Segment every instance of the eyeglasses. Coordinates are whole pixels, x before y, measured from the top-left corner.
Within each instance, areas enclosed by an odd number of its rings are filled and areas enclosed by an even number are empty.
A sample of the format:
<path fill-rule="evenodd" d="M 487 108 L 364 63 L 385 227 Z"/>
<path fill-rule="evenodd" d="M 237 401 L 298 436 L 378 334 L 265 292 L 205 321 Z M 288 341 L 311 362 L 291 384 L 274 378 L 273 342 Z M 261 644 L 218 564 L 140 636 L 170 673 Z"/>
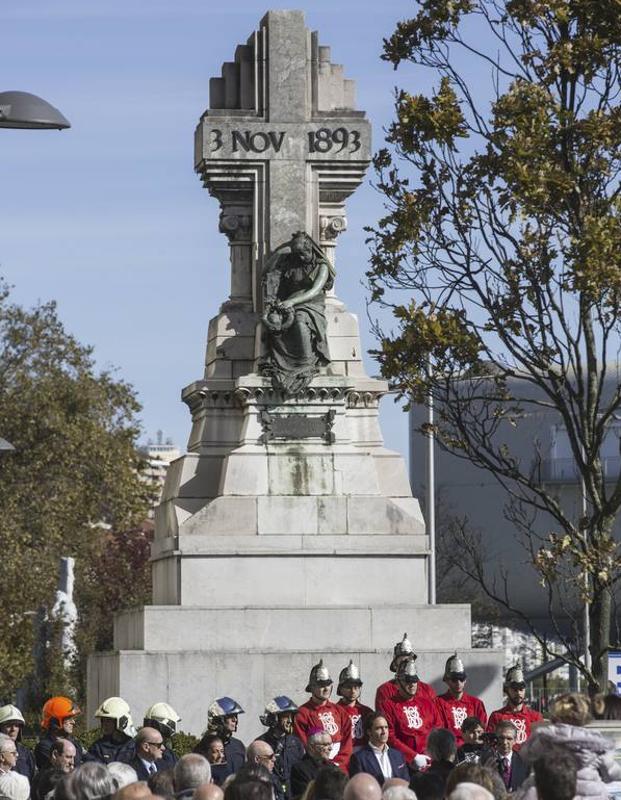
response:
<path fill-rule="evenodd" d="M 164 742 L 149 742 L 148 740 L 147 744 L 160 748 L 164 748 L 165 746 Z"/>
<path fill-rule="evenodd" d="M 273 752 L 272 754 L 268 755 L 263 755 L 258 757 L 262 760 L 266 760 L 271 761 L 275 760 L 276 756 Z"/>

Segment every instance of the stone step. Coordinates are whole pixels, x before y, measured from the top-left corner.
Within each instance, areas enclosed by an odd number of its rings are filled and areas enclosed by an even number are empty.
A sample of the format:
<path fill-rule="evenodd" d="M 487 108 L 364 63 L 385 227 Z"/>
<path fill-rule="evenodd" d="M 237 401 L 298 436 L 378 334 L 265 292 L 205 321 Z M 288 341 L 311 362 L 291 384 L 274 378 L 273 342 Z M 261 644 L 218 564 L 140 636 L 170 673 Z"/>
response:
<path fill-rule="evenodd" d="M 146 649 L 150 651 L 193 650 L 257 652 L 278 652 L 282 650 L 336 652 L 351 650 L 386 651 L 395 637 L 395 631 L 409 631 L 416 648 L 432 649 L 447 640 L 453 648 L 470 648 L 470 605 L 397 605 L 386 596 L 387 605 L 368 607 L 327 606 L 289 607 L 257 606 L 244 608 L 228 607 L 149 606 L 124 612 L 116 617 L 114 629 L 114 646 L 116 650 Z M 285 564 L 282 568 L 280 583 L 289 580 Z M 256 592 L 266 587 L 256 586 Z M 387 583 L 384 590 L 391 591 Z"/>

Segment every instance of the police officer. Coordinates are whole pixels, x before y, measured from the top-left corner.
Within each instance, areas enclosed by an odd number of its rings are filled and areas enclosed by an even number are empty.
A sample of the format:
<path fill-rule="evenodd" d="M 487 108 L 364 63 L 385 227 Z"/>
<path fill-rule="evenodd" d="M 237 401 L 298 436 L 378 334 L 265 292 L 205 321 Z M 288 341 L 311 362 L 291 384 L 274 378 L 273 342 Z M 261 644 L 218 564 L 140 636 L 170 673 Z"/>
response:
<path fill-rule="evenodd" d="M 135 735 L 135 731 L 129 707 L 126 701 L 119 697 L 110 697 L 101 704 L 96 711 L 94 716 L 100 720 L 102 736 L 93 743 L 88 752 L 96 760 L 104 764 L 119 760 L 119 754 Z"/>
<path fill-rule="evenodd" d="M 208 724 L 206 733 L 194 752 L 203 754 L 205 737 L 209 734 L 216 733 L 223 742 L 226 761 L 232 773 L 236 772 L 244 765 L 246 752 L 243 742 L 233 736 L 238 727 L 238 715 L 245 712 L 241 706 L 232 698 L 225 696 L 215 700 L 208 708 Z"/>
<path fill-rule="evenodd" d="M 266 705 L 264 714 L 259 717 L 261 724 L 268 727 L 267 731 L 257 738 L 271 746 L 275 756 L 273 774 L 277 779 L 286 800 L 290 800 L 291 796 L 290 782 L 292 766 L 304 757 L 305 751 L 301 741 L 297 736 L 293 735 L 293 728 L 294 716 L 299 708 L 288 696 L 276 696 Z"/>
<path fill-rule="evenodd" d="M 35 758 L 31 750 L 21 743 L 25 721 L 19 708 L 11 704 L 0 707 L 0 733 L 7 735 L 15 742 L 18 755 L 14 770 L 27 778 L 32 783 L 36 770 Z"/>
<path fill-rule="evenodd" d="M 81 712 L 80 708 L 68 698 L 64 696 L 54 696 L 45 703 L 42 710 L 42 718 L 41 725 L 43 733 L 35 748 L 35 759 L 37 768 L 41 770 L 50 766 L 50 755 L 54 742 L 59 738 L 68 739 L 75 747 L 76 751 L 74 761 L 76 770 L 84 760 L 91 760 L 80 743 L 72 735 L 75 726 L 76 718 Z"/>

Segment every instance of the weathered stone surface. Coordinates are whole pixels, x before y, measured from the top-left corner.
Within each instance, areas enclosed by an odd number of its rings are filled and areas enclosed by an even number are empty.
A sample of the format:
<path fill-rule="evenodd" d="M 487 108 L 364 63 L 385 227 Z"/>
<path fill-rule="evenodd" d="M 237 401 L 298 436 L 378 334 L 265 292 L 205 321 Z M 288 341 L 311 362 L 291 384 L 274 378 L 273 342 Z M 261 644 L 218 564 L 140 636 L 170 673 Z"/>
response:
<path fill-rule="evenodd" d="M 140 719 L 155 697 L 169 703 L 182 714 L 184 731 L 200 736 L 205 730 L 207 707 L 213 698 L 233 693 L 247 713 L 240 716 L 238 735 L 246 743 L 264 731 L 258 719 L 268 699 L 282 693 L 285 687 L 289 696 L 299 705 L 307 700 L 304 690 L 311 668 L 322 656 L 334 677 L 352 658 L 359 667 L 363 681 L 362 702 L 373 705 L 375 687 L 392 676 L 388 669 L 393 641 L 386 642 L 381 650 L 354 650 L 343 648 L 277 652 L 265 652 L 252 636 L 244 651 L 188 649 L 184 651 L 121 650 L 115 654 L 95 654 L 89 662 L 87 707 L 90 711 L 89 722 L 94 725 L 92 714 L 103 698 L 120 694 L 131 699 L 132 714 Z M 459 649 L 468 671 L 468 690 L 483 700 L 489 711 L 502 705 L 501 688 L 497 678 L 503 664 L 503 653 L 496 651 Z M 452 647 L 419 650 L 415 636 L 414 641 L 418 654 L 417 666 L 421 677 L 439 692 L 446 690 L 441 678 L 446 660 L 454 652 Z M 436 627 L 431 618 L 420 620 L 413 614 L 413 629 L 435 628 L 439 640 L 451 641 L 453 626 Z M 334 629 L 345 636 L 347 618 L 343 618 L 343 623 Z M 204 611 L 201 628 L 209 625 L 209 615 Z M 332 621 L 325 616 L 324 629 L 333 628 Z M 393 630 L 388 620 L 385 630 Z"/>
<path fill-rule="evenodd" d="M 219 228 L 230 244 L 231 294 L 209 325 L 204 375 L 181 393 L 193 419 L 187 453 L 171 466 L 157 516 L 152 558 L 154 606 L 124 614 L 115 620 L 115 654 L 97 654 L 89 660 L 88 715 L 106 696 L 123 695 L 138 720 L 155 698 L 169 702 L 182 716 L 184 730 L 198 734 L 205 729 L 207 704 L 216 697 L 232 693 L 247 711 L 241 719 L 241 739 L 260 733 L 257 720 L 268 698 L 284 692 L 301 703 L 310 667 L 323 655 L 334 675 L 352 658 L 359 664 L 365 685 L 363 700 L 372 705 L 375 686 L 387 678 L 391 647 L 407 629 L 416 646 L 420 676 L 439 687 L 445 659 L 457 647 L 468 668 L 469 689 L 495 708 L 500 702 L 500 654 L 470 650 L 469 608 L 427 605 L 429 544 L 418 502 L 411 494 L 402 457 L 384 448 L 377 410 L 387 385 L 364 374 L 357 317 L 347 311 L 332 288 L 325 291 L 326 334 L 330 361 L 295 398 L 278 391 L 257 369 L 264 352 L 262 274 L 267 255 L 301 229 L 318 242 L 329 264 L 351 277 L 362 265 L 337 265 L 335 240 L 347 226 L 345 203 L 363 179 L 371 156 L 370 123 L 354 106 L 353 85 L 297 11 L 270 11 L 211 83 L 210 107 L 202 116 L 195 134 L 195 165 L 207 190 L 220 204 Z"/>

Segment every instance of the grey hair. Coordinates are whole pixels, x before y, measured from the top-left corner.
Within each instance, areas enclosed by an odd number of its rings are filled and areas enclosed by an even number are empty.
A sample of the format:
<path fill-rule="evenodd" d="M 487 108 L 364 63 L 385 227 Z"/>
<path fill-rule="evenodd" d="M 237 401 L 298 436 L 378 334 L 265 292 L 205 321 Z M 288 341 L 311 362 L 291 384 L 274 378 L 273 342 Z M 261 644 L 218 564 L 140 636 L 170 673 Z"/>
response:
<path fill-rule="evenodd" d="M 501 720 L 496 724 L 495 731 L 496 733 L 500 730 L 511 730 L 517 738 L 517 727 L 510 720 L 506 719 L 507 720 Z"/>
<path fill-rule="evenodd" d="M 175 792 L 179 793 L 190 789 L 194 789 L 200 785 L 211 781 L 211 768 L 209 763 L 204 756 L 194 753 L 190 753 L 181 757 L 174 767 L 173 777 Z"/>
<path fill-rule="evenodd" d="M 458 784 L 453 790 L 449 796 L 448 800 L 494 800 L 493 794 L 479 784 L 467 782 L 463 782 Z"/>
<path fill-rule="evenodd" d="M 138 777 L 136 771 L 129 764 L 117 761 L 114 761 L 107 764 L 108 773 L 111 776 L 116 788 L 116 791 L 130 784 L 138 781 Z"/>
<path fill-rule="evenodd" d="M 71 774 L 74 793 L 82 800 L 101 800 L 110 796 L 115 793 L 116 789 L 114 780 L 112 775 L 110 775 L 106 766 L 98 762 L 87 762 L 83 764 Z"/>
<path fill-rule="evenodd" d="M 310 735 L 307 740 L 307 744 L 314 745 L 318 743 L 319 739 L 324 737 L 327 735 L 329 736 L 326 731 L 320 731 Z"/>
<path fill-rule="evenodd" d="M 389 786 L 382 794 L 383 800 L 417 800 L 417 796 L 414 791 L 406 786 Z"/>
<path fill-rule="evenodd" d="M 9 745 L 14 744 L 13 739 L 9 736 L 5 734 L 0 733 L 0 752 L 7 750 Z"/>

